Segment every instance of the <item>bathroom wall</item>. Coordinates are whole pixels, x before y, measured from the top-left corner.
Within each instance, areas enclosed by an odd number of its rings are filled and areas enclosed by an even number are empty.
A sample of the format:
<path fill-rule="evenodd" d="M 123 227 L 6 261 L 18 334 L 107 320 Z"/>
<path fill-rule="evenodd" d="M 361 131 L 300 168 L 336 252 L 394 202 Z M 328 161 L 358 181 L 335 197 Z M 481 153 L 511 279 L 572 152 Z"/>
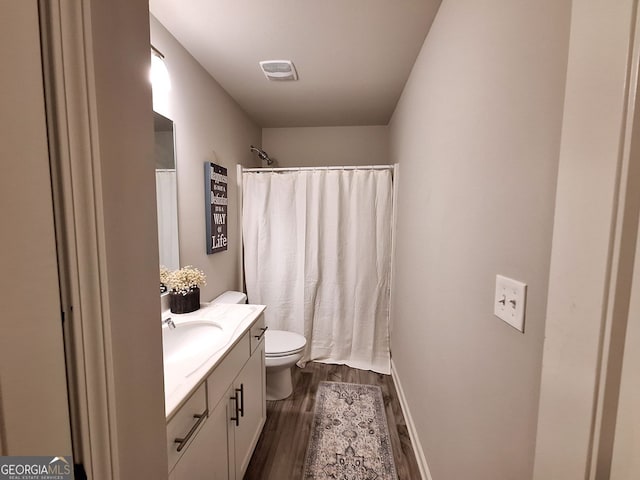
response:
<path fill-rule="evenodd" d="M 182 266 L 190 264 L 202 269 L 207 275 L 207 284 L 202 290 L 202 301 L 208 300 L 226 290 L 240 288 L 236 174 L 236 163 L 251 167 L 259 166 L 259 162 L 249 150 L 250 144 L 261 145 L 261 130 L 209 74 L 177 41 L 155 18 L 151 15 L 151 43 L 165 55 L 165 62 L 171 78 L 171 87 L 166 110 L 158 112 L 175 121 L 180 251 L 180 262 Z M 228 229 L 229 245 L 227 251 L 210 255 L 206 255 L 204 196 L 204 162 L 212 162 L 227 168 L 229 184 Z"/>
<path fill-rule="evenodd" d="M 473 478 L 478 480 L 527 479 L 532 476 L 555 194 L 569 35 L 570 0 L 548 0 L 532 3 L 503 0 L 444 0 L 428 35 L 390 123 L 391 161 L 400 163 L 396 270 L 393 306 L 392 354 L 395 370 L 406 395 L 416 430 L 434 480 Z M 496 273 L 518 279 L 529 285 L 524 335 L 492 315 Z"/>
<path fill-rule="evenodd" d="M 262 131 L 262 147 L 274 161 L 274 166 L 282 167 L 299 166 L 324 166 L 389 164 L 389 130 L 387 126 L 343 126 L 340 127 L 265 128 Z"/>

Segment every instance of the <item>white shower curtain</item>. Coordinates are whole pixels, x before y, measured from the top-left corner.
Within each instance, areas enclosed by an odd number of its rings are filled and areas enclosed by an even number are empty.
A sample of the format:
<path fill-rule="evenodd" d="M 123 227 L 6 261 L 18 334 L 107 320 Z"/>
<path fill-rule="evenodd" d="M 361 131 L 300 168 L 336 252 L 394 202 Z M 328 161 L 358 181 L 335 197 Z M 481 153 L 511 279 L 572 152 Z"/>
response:
<path fill-rule="evenodd" d="M 307 347 L 301 362 L 312 360 L 338 364 L 390 374 L 389 331 L 388 323 L 392 211 L 392 178 L 390 170 L 324 170 L 285 172 L 243 173 L 243 226 L 245 277 L 249 302 L 267 305 L 265 320 L 270 328 L 289 330 L 302 334 L 307 338 Z"/>

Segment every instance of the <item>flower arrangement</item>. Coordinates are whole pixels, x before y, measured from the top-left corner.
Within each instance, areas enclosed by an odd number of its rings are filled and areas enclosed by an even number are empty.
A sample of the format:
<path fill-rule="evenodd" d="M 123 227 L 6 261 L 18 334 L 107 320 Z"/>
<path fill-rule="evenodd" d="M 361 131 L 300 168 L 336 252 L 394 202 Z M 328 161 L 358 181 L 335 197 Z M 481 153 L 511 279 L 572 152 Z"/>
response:
<path fill-rule="evenodd" d="M 176 294 L 186 295 L 195 289 L 206 284 L 206 275 L 201 270 L 189 265 L 178 270 L 172 271 L 163 266 L 160 267 L 160 283 L 166 285 L 170 292 Z"/>
<path fill-rule="evenodd" d="M 160 265 L 160 293 L 162 294 L 167 292 L 167 283 L 170 272 L 164 265 Z"/>

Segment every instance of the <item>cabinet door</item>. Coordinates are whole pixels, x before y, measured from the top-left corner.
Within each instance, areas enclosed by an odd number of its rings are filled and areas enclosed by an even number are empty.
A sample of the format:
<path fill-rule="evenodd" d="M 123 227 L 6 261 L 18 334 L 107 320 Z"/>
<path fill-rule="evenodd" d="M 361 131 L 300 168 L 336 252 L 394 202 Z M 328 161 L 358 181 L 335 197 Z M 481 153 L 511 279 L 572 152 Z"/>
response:
<path fill-rule="evenodd" d="M 243 414 L 240 418 L 239 425 L 235 427 L 235 453 L 236 479 L 242 479 L 260 435 L 266 418 L 264 340 L 258 346 L 236 379 L 235 388 L 241 390 L 241 399 L 240 404 L 243 408 Z"/>
<path fill-rule="evenodd" d="M 217 406 L 204 423 L 201 429 L 186 450 L 176 465 L 170 476 L 170 480 L 229 480 L 229 474 L 227 428 L 228 404 L 225 400 L 221 400 Z"/>
<path fill-rule="evenodd" d="M 213 472 L 212 476 L 208 477 L 214 480 L 226 480 L 230 479 L 229 468 L 229 451 L 228 430 L 227 426 L 230 411 L 229 404 L 225 397 L 221 400 L 208 420 L 211 424 L 211 441 L 206 445 L 213 462 Z"/>

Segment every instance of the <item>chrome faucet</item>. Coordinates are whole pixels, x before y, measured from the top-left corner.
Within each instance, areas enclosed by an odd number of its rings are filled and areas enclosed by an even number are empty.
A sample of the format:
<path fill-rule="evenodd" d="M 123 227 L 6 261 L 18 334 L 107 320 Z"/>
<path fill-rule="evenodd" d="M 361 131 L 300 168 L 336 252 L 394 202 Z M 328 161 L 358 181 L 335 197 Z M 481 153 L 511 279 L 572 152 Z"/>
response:
<path fill-rule="evenodd" d="M 168 325 L 170 329 L 175 329 L 176 327 L 176 326 L 171 317 L 168 318 L 162 321 L 163 326 L 164 325 Z"/>

